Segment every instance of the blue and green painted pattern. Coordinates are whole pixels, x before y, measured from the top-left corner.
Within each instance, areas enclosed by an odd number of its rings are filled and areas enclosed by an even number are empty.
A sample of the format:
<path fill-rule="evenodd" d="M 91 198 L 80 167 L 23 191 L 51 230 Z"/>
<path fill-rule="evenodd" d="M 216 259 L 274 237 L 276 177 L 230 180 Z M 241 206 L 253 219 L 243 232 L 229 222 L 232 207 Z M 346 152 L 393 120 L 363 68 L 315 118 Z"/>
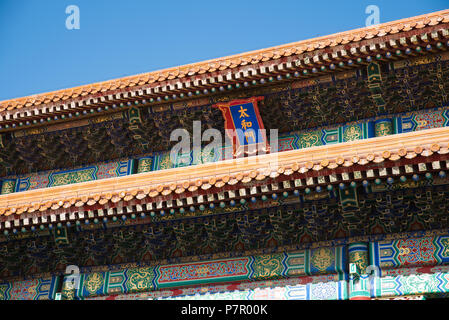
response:
<path fill-rule="evenodd" d="M 353 243 L 348 245 L 348 257 L 349 263 L 354 263 L 357 267 L 357 273 L 360 274 L 365 274 L 368 266 L 369 266 L 369 251 L 368 244 L 363 242 L 358 242 L 360 243 Z"/>
<path fill-rule="evenodd" d="M 344 300 L 348 298 L 348 294 L 346 281 L 339 281 L 337 282 L 314 283 L 272 288 L 254 289 L 239 290 L 226 292 L 217 292 L 182 296 L 163 298 L 158 298 L 162 300 Z"/>
<path fill-rule="evenodd" d="M 59 277 L 55 276 L 51 276 L 53 277 L 18 281 L 5 283 L 0 283 L 0 300 L 52 300 L 55 298 L 56 292 L 58 285 Z"/>
<path fill-rule="evenodd" d="M 445 108 L 439 108 L 441 109 L 428 110 L 425 112 L 419 112 L 399 117 L 393 118 L 394 120 L 396 130 L 395 133 L 402 133 L 416 131 L 441 127 L 445 127 L 449 125 L 449 109 Z"/>
<path fill-rule="evenodd" d="M 444 272 L 405 275 L 391 276 L 379 278 L 372 278 L 368 280 L 370 284 L 370 293 L 371 297 L 401 296 L 404 295 L 433 294 L 444 294 L 449 292 L 449 273 Z"/>
<path fill-rule="evenodd" d="M 53 172 L 48 176 L 49 182 L 48 187 L 50 187 L 70 184 L 89 181 L 96 180 L 96 174 L 99 168 L 92 166 L 94 167 L 90 167 L 79 169 L 69 170 L 61 172 Z"/>
<path fill-rule="evenodd" d="M 22 176 L 10 176 L 2 179 L 1 194 L 5 194 L 55 186 L 116 177 L 138 173 L 175 168 L 232 159 L 232 147 L 226 144 L 218 152 L 206 154 L 202 152 L 194 155 L 193 151 L 176 155 L 172 162 L 169 151 L 147 154 L 138 158 L 115 162 L 101 163 L 91 166 L 67 170 L 43 172 Z M 449 108 L 445 107 L 395 115 L 388 117 L 368 119 L 364 121 L 326 128 L 280 134 L 278 140 L 278 152 L 346 142 L 371 138 L 375 137 L 449 126 Z"/>
<path fill-rule="evenodd" d="M 69 170 L 55 170 L 21 176 L 8 177 L 2 180 L 2 194 L 4 194 L 57 186 L 83 182 L 123 176 L 134 174 L 135 160 L 129 160 L 101 163 L 96 165 L 83 167 Z"/>
<path fill-rule="evenodd" d="M 300 276 L 336 274 L 339 280 L 345 280 L 344 267 L 346 262 L 345 246 L 306 250 L 293 253 L 284 253 L 215 260 L 192 263 L 165 265 L 150 267 L 126 268 L 120 271 L 90 272 L 81 275 L 79 289 L 70 291 L 65 290 L 63 296 L 67 299 L 75 299 L 112 294 L 118 294 L 157 290 L 169 288 L 227 282 L 272 280 Z"/>
<path fill-rule="evenodd" d="M 375 242 L 370 243 L 370 264 L 378 266 L 382 269 L 417 266 L 429 266 L 447 264 L 449 263 L 449 235 L 444 236 L 413 238 Z"/>
<path fill-rule="evenodd" d="M 17 179 L 3 179 L 2 184 L 1 190 L 1 194 L 7 194 L 11 193 L 16 192 L 16 185 Z"/>
<path fill-rule="evenodd" d="M 432 109 L 410 113 L 399 114 L 387 117 L 369 119 L 353 123 L 349 123 L 342 126 L 329 127 L 298 132 L 293 132 L 280 134 L 278 140 L 278 152 L 346 142 L 388 135 L 422 130 L 426 129 L 449 126 L 449 110 L 446 106 L 441 108 Z M 186 154 L 180 154 L 176 156 L 173 162 L 170 161 L 170 156 L 169 152 L 162 152 L 138 158 L 139 167 L 137 171 L 142 172 L 153 171 L 188 166 L 198 164 L 218 161 L 232 159 L 232 149 L 230 145 L 226 145 L 215 154 L 208 155 L 200 154 L 198 159 L 193 160 L 193 151 Z"/>
<path fill-rule="evenodd" d="M 350 298 L 396 296 L 415 294 L 436 294 L 449 292 L 449 277 L 448 266 L 440 266 L 449 262 L 449 235 L 434 237 L 408 238 L 391 241 L 374 242 L 369 244 L 360 242 L 338 247 L 325 247 L 303 250 L 298 252 L 260 255 L 180 264 L 125 268 L 118 271 L 89 272 L 80 274 L 80 287 L 75 290 L 66 290 L 68 277 L 64 278 L 62 295 L 64 299 L 82 299 L 108 295 L 125 294 L 180 288 L 188 286 L 212 285 L 216 283 L 256 281 L 274 281 L 296 277 L 302 278 L 335 275 L 333 278 L 319 282 L 301 281 L 297 284 L 282 288 L 266 289 L 244 288 L 235 294 L 245 299 L 268 298 L 277 296 L 281 299 L 317 300 L 324 299 L 346 299 Z M 50 278 L 27 280 L 0 284 L 0 299 L 54 299 L 58 281 L 58 275 Z M 384 276 L 379 272 L 377 277 L 362 272 L 357 276 L 352 275 L 348 278 L 348 263 L 359 263 L 365 267 L 367 255 L 371 258 L 370 265 L 378 266 L 380 271 L 384 269 Z M 203 297 L 220 297 L 212 292 Z M 410 264 L 421 268 L 410 268 Z"/>

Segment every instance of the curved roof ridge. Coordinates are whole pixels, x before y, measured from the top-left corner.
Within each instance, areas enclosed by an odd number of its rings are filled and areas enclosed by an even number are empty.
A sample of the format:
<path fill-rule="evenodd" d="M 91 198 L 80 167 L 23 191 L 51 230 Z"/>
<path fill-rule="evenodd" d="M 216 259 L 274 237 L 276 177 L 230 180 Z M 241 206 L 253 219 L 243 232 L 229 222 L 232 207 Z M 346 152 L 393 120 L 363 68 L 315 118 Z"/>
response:
<path fill-rule="evenodd" d="M 197 74 L 200 68 L 207 66 L 205 72 L 211 72 L 221 68 L 221 70 L 230 68 L 231 64 L 253 64 L 277 58 L 273 58 L 275 51 L 278 56 L 287 56 L 343 44 L 364 39 L 369 39 L 387 34 L 410 30 L 414 28 L 422 28 L 428 25 L 435 25 L 441 23 L 449 22 L 449 9 L 439 11 L 371 26 L 359 28 L 281 45 L 241 53 L 187 64 L 118 78 L 42 93 L 0 101 L 0 111 L 13 106 L 26 106 L 54 101 L 65 100 L 78 96 L 82 93 L 88 94 L 93 92 L 108 91 L 112 85 L 117 88 L 131 87 L 148 83 L 162 81 L 172 77 L 171 79 L 183 77 L 190 73 Z M 354 41 L 354 35 L 358 37 Z"/>

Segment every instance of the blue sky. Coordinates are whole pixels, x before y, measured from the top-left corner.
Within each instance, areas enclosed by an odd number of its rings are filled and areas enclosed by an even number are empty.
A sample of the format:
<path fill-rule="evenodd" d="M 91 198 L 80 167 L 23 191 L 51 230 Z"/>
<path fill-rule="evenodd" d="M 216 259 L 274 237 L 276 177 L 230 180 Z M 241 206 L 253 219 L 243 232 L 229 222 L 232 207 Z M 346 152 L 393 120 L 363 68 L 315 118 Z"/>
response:
<path fill-rule="evenodd" d="M 40 93 L 151 71 L 301 40 L 362 27 L 366 20 L 365 8 L 369 5 L 377 5 L 380 10 L 380 22 L 385 22 L 449 8 L 449 0 L 354 0 L 350 1 L 254 0 L 208 0 L 173 1 L 137 0 L 114 1 L 108 0 L 0 0 L 0 100 Z M 80 30 L 68 30 L 64 24 L 68 15 L 64 12 L 68 5 L 77 5 L 80 10 Z"/>

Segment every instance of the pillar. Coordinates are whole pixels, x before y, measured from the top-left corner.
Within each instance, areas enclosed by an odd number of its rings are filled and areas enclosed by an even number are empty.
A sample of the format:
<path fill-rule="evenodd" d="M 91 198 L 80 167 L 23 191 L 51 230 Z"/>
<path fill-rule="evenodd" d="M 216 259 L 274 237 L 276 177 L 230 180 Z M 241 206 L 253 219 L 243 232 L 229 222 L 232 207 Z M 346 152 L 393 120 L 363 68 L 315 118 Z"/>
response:
<path fill-rule="evenodd" d="M 370 282 L 369 275 L 367 269 L 369 265 L 368 244 L 363 242 L 349 244 L 348 249 L 349 275 L 349 300 L 370 300 Z"/>

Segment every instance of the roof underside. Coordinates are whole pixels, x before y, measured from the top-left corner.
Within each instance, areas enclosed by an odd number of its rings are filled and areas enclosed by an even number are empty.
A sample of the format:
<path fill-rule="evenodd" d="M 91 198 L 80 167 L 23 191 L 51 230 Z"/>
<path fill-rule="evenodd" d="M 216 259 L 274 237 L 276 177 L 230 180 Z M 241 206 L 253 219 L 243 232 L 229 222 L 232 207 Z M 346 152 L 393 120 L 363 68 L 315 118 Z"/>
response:
<path fill-rule="evenodd" d="M 61 186 L 9 194 L 0 196 L 0 215 L 9 216 L 33 214 L 33 212 L 58 212 L 69 208 L 90 207 L 98 204 L 102 206 L 135 199 L 148 201 L 154 203 L 166 200 L 168 196 L 174 199 L 189 196 L 201 189 L 222 188 L 228 185 L 244 185 L 254 181 L 260 181 L 281 176 L 299 175 L 304 178 L 321 175 L 325 176 L 334 173 L 335 169 L 341 168 L 358 167 L 358 170 L 367 170 L 370 164 L 377 164 L 387 161 L 397 161 L 401 159 L 412 159 L 418 155 L 429 157 L 434 154 L 444 156 L 449 153 L 449 126 L 427 130 L 374 138 L 363 141 L 355 141 L 270 154 L 187 167 L 156 171 L 116 178 L 80 183 L 75 188 L 71 185 Z"/>

